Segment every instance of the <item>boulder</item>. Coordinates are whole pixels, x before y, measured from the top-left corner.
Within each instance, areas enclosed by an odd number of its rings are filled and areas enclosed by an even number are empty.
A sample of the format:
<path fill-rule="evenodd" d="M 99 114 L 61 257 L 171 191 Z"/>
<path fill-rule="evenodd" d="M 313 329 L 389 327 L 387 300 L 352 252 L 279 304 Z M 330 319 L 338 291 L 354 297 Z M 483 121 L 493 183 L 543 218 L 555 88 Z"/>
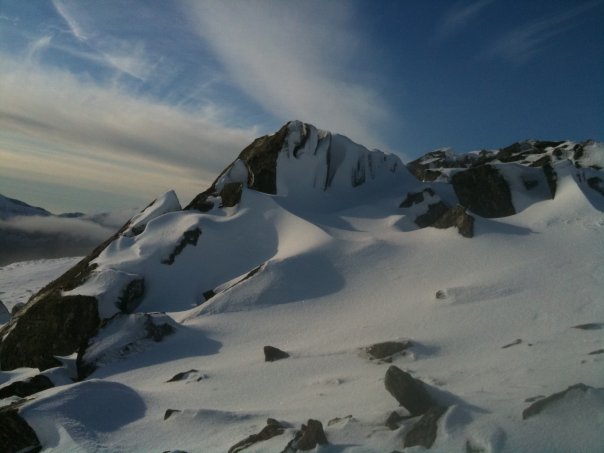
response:
<path fill-rule="evenodd" d="M 10 370 L 21 367 L 32 367 L 42 370 L 61 365 L 53 356 L 66 356 L 71 354 L 87 343 L 88 339 L 95 335 L 100 325 L 100 319 L 97 306 L 97 301 L 94 297 L 77 295 L 71 296 L 62 296 L 60 291 L 56 290 L 36 302 L 28 304 L 18 315 L 15 322 L 11 322 L 7 333 L 0 345 L 0 363 L 3 370 Z"/>
<path fill-rule="evenodd" d="M 23 398 L 55 386 L 50 379 L 43 375 L 37 375 L 29 379 L 14 382 L 4 387 L 0 388 L 0 399 L 15 396 Z"/>
<path fill-rule="evenodd" d="M 508 185 L 497 169 L 487 164 L 471 168 L 454 174 L 451 180 L 453 187 L 461 205 L 480 216 L 487 218 L 503 217 L 515 214 L 515 209 L 512 202 L 511 193 Z"/>
<path fill-rule="evenodd" d="M 12 405 L 0 408 L 0 450 L 5 453 L 12 453 L 21 452 L 36 453 L 42 450 L 42 447 L 36 433 L 18 413 L 18 405 Z"/>
<path fill-rule="evenodd" d="M 446 214 L 449 208 L 444 202 L 440 201 L 428 205 L 428 211 L 416 217 L 414 221 L 418 227 L 423 228 L 434 225 L 442 216 Z"/>
<path fill-rule="evenodd" d="M 306 425 L 303 424 L 301 428 L 301 436 L 296 444 L 296 448 L 301 451 L 306 451 L 314 449 L 318 445 L 324 445 L 328 443 L 328 441 L 324 432 L 323 426 L 321 422 L 317 420 L 309 419 Z"/>
<path fill-rule="evenodd" d="M 275 347 L 271 346 L 265 346 L 264 349 L 265 362 L 271 362 L 288 358 L 291 356 L 287 353 Z"/>
<path fill-rule="evenodd" d="M 384 359 L 390 357 L 394 355 L 402 352 L 412 346 L 412 343 L 409 341 L 398 342 L 394 341 L 389 341 L 385 342 L 377 343 L 364 349 L 370 357 L 374 359 Z"/>
<path fill-rule="evenodd" d="M 432 446 L 436 439 L 437 435 L 437 423 L 440 417 L 446 412 L 446 408 L 439 406 L 433 406 L 412 426 L 405 436 L 404 445 L 405 448 L 416 446 L 421 446 L 428 449 Z"/>
<path fill-rule="evenodd" d="M 421 192 L 413 192 L 409 193 L 403 202 L 398 206 L 401 208 L 408 208 L 416 204 L 422 203 L 427 195 L 433 197 L 437 194 L 430 188 L 426 188 Z"/>
<path fill-rule="evenodd" d="M 463 237 L 470 238 L 474 236 L 474 218 L 466 212 L 466 210 L 461 204 L 449 209 L 430 226 L 441 229 L 446 229 L 452 227 L 456 227 L 458 231 Z"/>
<path fill-rule="evenodd" d="M 414 378 L 409 374 L 395 366 L 390 366 L 387 370 L 384 383 L 387 391 L 398 401 L 401 406 L 408 410 L 411 415 L 421 415 L 427 412 L 431 408 L 436 405 L 426 390 L 423 383 L 419 380 Z"/>
<path fill-rule="evenodd" d="M 237 453 L 257 443 L 270 439 L 279 435 L 283 434 L 285 427 L 281 425 L 278 421 L 269 418 L 265 427 L 261 431 L 256 434 L 251 435 L 229 448 L 228 453 Z"/>

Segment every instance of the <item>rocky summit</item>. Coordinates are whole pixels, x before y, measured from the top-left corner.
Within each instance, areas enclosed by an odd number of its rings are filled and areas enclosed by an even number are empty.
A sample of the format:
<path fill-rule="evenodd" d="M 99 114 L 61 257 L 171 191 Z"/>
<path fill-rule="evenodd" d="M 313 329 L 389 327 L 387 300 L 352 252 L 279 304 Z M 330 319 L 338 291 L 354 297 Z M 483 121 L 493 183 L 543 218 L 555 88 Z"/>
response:
<path fill-rule="evenodd" d="M 602 379 L 601 329 L 574 326 L 601 326 L 604 282 L 604 144 L 525 140 L 502 149 L 477 151 L 459 155 L 443 148 L 406 164 L 395 155 L 365 148 L 343 136 L 294 120 L 272 134 L 254 140 L 192 201 L 182 205 L 174 192 L 164 193 L 66 272 L 46 284 L 22 307 L 4 297 L 0 318 L 0 432 L 3 451 L 227 451 L 415 451 L 419 447 L 441 451 L 598 451 L 604 443 L 601 426 L 604 403 Z"/>

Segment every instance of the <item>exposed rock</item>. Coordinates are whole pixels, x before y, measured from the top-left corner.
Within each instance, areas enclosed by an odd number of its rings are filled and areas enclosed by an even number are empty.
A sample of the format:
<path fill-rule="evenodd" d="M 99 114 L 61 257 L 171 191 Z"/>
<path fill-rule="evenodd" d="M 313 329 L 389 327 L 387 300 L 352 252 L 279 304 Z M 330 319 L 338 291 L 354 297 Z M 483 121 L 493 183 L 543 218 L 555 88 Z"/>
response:
<path fill-rule="evenodd" d="M 18 414 L 18 405 L 13 405 L 0 408 L 0 450 L 4 453 L 12 453 L 21 452 L 36 453 L 41 451 L 42 447 L 36 434 L 23 418 Z"/>
<path fill-rule="evenodd" d="M 433 406 L 415 423 L 405 436 L 404 445 L 405 448 L 416 446 L 422 446 L 425 448 L 430 448 L 436 439 L 437 433 L 437 423 L 439 419 L 446 411 L 446 407 L 437 406 Z"/>
<path fill-rule="evenodd" d="M 243 188 L 243 184 L 238 182 L 226 183 L 218 195 L 221 197 L 222 202 L 221 207 L 231 207 L 235 206 L 240 202 Z"/>
<path fill-rule="evenodd" d="M 283 434 L 285 428 L 281 424 L 275 420 L 270 418 L 267 420 L 267 424 L 259 433 L 251 435 L 229 448 L 228 453 L 236 453 L 241 451 L 259 442 L 265 441 L 277 436 Z"/>
<path fill-rule="evenodd" d="M 365 348 L 365 350 L 370 357 L 374 359 L 384 359 L 386 358 L 402 352 L 412 346 L 412 342 L 408 341 L 399 342 L 391 341 L 386 342 L 378 343 Z"/>
<path fill-rule="evenodd" d="M 21 302 L 17 302 L 12 308 L 11 313 L 11 317 L 15 317 L 16 315 L 20 311 L 25 307 L 25 303 Z"/>
<path fill-rule="evenodd" d="M 0 324 L 6 322 L 10 319 L 11 315 L 9 311 L 1 300 L 0 301 Z"/>
<path fill-rule="evenodd" d="M 414 378 L 409 374 L 395 366 L 390 366 L 387 370 L 384 383 L 387 391 L 404 407 L 408 410 L 411 415 L 421 415 L 427 412 L 432 407 L 436 405 L 426 390 L 423 383 L 419 380 Z"/>
<path fill-rule="evenodd" d="M 395 411 L 392 411 L 386 420 L 385 425 L 391 430 L 395 430 L 399 428 L 400 426 L 400 422 L 402 422 L 407 417 L 404 417 L 399 414 Z"/>
<path fill-rule="evenodd" d="M 199 370 L 193 369 L 190 370 L 185 372 L 180 372 L 175 375 L 170 379 L 167 381 L 165 382 L 175 382 L 180 381 L 186 378 L 190 373 L 196 372 Z"/>
<path fill-rule="evenodd" d="M 208 301 L 209 300 L 216 295 L 216 292 L 213 290 L 210 290 L 203 292 L 204 301 Z"/>
<path fill-rule="evenodd" d="M 453 187 L 461 205 L 469 209 L 473 212 L 483 217 L 488 218 L 504 217 L 515 214 L 515 210 L 512 202 L 511 193 L 508 184 L 498 171 L 490 165 L 482 165 L 477 167 L 473 167 L 457 173 L 453 175 L 452 180 Z"/>
<path fill-rule="evenodd" d="M 173 414 L 182 412 L 181 410 L 173 409 L 168 409 L 165 411 L 164 418 L 162 419 L 166 420 L 172 416 Z"/>
<path fill-rule="evenodd" d="M 597 355 L 602 354 L 604 353 L 604 349 L 597 349 L 599 350 L 595 350 L 587 354 L 590 355 Z"/>
<path fill-rule="evenodd" d="M 268 135 L 258 138 L 247 147 L 240 153 L 239 158 L 245 162 L 249 173 L 248 187 L 258 191 L 270 194 L 276 194 L 276 170 L 278 154 L 282 148 L 288 131 L 288 123 L 279 130 L 276 134 Z"/>
<path fill-rule="evenodd" d="M 589 187 L 597 192 L 601 195 L 604 196 L 604 181 L 599 177 L 591 177 L 587 179 L 587 183 Z"/>
<path fill-rule="evenodd" d="M 522 343 L 522 339 L 517 339 L 512 342 L 501 347 L 503 349 L 505 349 Z"/>
<path fill-rule="evenodd" d="M 474 225 L 474 218 L 466 212 L 466 210 L 462 205 L 458 205 L 447 210 L 432 226 L 436 228 L 443 229 L 453 227 L 457 227 L 459 234 L 467 238 L 473 237 L 474 233 L 473 227 Z"/>
<path fill-rule="evenodd" d="M 4 387 L 0 388 L 0 399 L 15 396 L 23 398 L 55 386 L 50 379 L 43 375 L 37 375 L 29 379 L 14 382 Z"/>
<path fill-rule="evenodd" d="M 317 420 L 309 419 L 306 425 L 302 424 L 301 431 L 302 435 L 296 444 L 296 448 L 301 451 L 307 451 L 312 449 L 319 445 L 324 445 L 328 443 L 328 441 L 324 432 L 323 426 L 321 422 Z"/>
<path fill-rule="evenodd" d="M 151 339 L 156 342 L 160 341 L 166 336 L 174 333 L 174 327 L 167 323 L 157 324 L 153 323 L 153 319 L 150 315 L 146 315 L 145 324 L 145 330 L 147 334 L 147 338 Z"/>
<path fill-rule="evenodd" d="M 188 378 L 192 375 L 199 373 L 199 371 L 195 369 L 191 369 L 191 370 L 184 372 L 177 373 L 177 374 L 167 381 L 165 382 L 176 382 L 181 381 Z M 205 376 L 200 375 L 197 380 L 198 381 L 202 380 Z"/>
<path fill-rule="evenodd" d="M 327 426 L 331 426 L 341 422 L 345 420 L 349 420 L 353 418 L 353 416 L 352 415 L 348 415 L 344 417 L 336 417 L 328 421 Z"/>
<path fill-rule="evenodd" d="M 553 403 L 562 399 L 566 397 L 569 392 L 580 392 L 584 393 L 593 388 L 584 384 L 580 383 L 569 387 L 565 390 L 551 395 L 547 397 L 540 399 L 532 404 L 527 408 L 523 411 L 522 416 L 523 420 L 525 420 L 542 412 L 542 411 Z"/>
<path fill-rule="evenodd" d="M 446 290 L 438 290 L 435 295 L 435 298 L 441 300 L 443 300 L 447 298 L 447 295 Z"/>
<path fill-rule="evenodd" d="M 264 346 L 264 354 L 266 362 L 271 362 L 283 359 L 290 357 L 288 353 L 281 350 L 275 347 L 271 346 Z"/>
<path fill-rule="evenodd" d="M 432 197 L 436 195 L 434 191 L 430 188 L 426 188 L 421 192 L 412 192 L 408 194 L 404 201 L 400 204 L 399 208 L 408 208 L 415 204 L 421 204 L 424 200 L 426 195 L 432 196 Z"/>
<path fill-rule="evenodd" d="M 120 230 L 97 247 L 88 255 L 65 273 L 42 289 L 31 299 L 26 306 L 16 312 L 8 324 L 0 328 L 0 369 L 9 370 L 21 367 L 33 367 L 43 370 L 60 364 L 54 357 L 69 355 L 77 351 L 88 339 L 96 334 L 100 321 L 96 298 L 86 296 L 62 296 L 62 292 L 74 289 L 84 283 L 97 265 L 91 263 L 106 247 L 128 229 L 130 222 L 127 222 Z"/>
<path fill-rule="evenodd" d="M 145 288 L 145 283 L 143 278 L 133 280 L 125 287 L 117 301 L 116 305 L 123 313 L 132 313 L 138 306 L 141 303 L 144 296 Z"/>
<path fill-rule="evenodd" d="M 200 228 L 197 227 L 193 229 L 185 232 L 184 231 L 183 236 L 177 245 L 174 250 L 167 259 L 162 260 L 162 263 L 170 265 L 174 263 L 175 259 L 184 249 L 187 245 L 191 245 L 196 246 L 199 238 L 202 233 Z"/>
<path fill-rule="evenodd" d="M 554 199 L 556 194 L 557 186 L 557 174 L 553 168 L 550 162 L 543 164 L 543 169 L 549 189 L 550 189 L 551 198 Z"/>
<path fill-rule="evenodd" d="M 423 228 L 434 225 L 449 209 L 447 205 L 443 201 L 438 201 L 438 202 L 428 205 L 428 209 L 427 212 L 416 217 L 414 221 L 418 227 Z"/>
<path fill-rule="evenodd" d="M 11 327 L 0 345 L 0 363 L 3 370 L 10 370 L 24 366 L 37 368 L 44 370 L 61 364 L 53 356 L 65 356 L 71 354 L 87 342 L 89 338 L 95 335 L 100 325 L 96 298 L 88 296 L 61 296 L 60 291 L 56 290 L 36 302 L 28 304 L 18 315 L 18 322 L 12 323 Z"/>
<path fill-rule="evenodd" d="M 587 323 L 585 324 L 584 324 L 573 326 L 573 328 L 583 330 L 599 330 L 603 328 L 604 328 L 604 323 Z"/>

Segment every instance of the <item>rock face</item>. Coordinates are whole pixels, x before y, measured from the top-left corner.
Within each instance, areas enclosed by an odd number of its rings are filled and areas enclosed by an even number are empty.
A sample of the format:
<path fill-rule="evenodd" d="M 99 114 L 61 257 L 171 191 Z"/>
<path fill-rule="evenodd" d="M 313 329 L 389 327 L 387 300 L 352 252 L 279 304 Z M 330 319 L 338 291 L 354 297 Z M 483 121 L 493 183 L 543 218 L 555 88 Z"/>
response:
<path fill-rule="evenodd" d="M 288 353 L 281 350 L 275 347 L 271 346 L 265 346 L 264 349 L 265 362 L 271 362 L 284 359 L 290 357 Z"/>
<path fill-rule="evenodd" d="M 399 402 L 399 404 L 407 409 L 411 415 L 422 415 L 436 405 L 426 390 L 423 384 L 420 380 L 416 379 L 396 366 L 390 366 L 386 373 L 384 384 L 389 393 Z"/>
<path fill-rule="evenodd" d="M 88 296 L 63 296 L 61 292 L 71 290 L 84 283 L 96 266 L 92 263 L 106 247 L 128 229 L 130 222 L 128 222 L 114 235 L 98 246 L 89 255 L 60 277 L 42 289 L 22 308 L 14 315 L 8 324 L 0 328 L 0 369 L 10 370 L 20 367 L 34 367 L 43 370 L 60 364 L 53 356 L 70 355 L 78 350 L 88 339 L 96 334 L 101 322 L 98 311 L 98 304 L 96 298 Z"/>
<path fill-rule="evenodd" d="M 38 375 L 26 380 L 14 382 L 4 387 L 0 388 L 0 399 L 15 396 L 22 398 L 32 395 L 46 389 L 54 387 L 54 384 L 46 376 Z"/>
<path fill-rule="evenodd" d="M 96 298 L 87 296 L 61 296 L 60 291 L 54 291 L 37 303 L 26 306 L 18 315 L 19 322 L 12 324 L 0 346 L 0 363 L 3 370 L 10 370 L 24 366 L 34 367 L 42 370 L 61 365 L 53 356 L 60 356 L 69 355 L 86 344 L 87 340 L 95 334 L 100 325 Z"/>
<path fill-rule="evenodd" d="M 164 259 L 161 263 L 169 265 L 173 264 L 176 258 L 184 249 L 187 245 L 191 245 L 196 246 L 199 238 L 202 233 L 200 228 L 196 228 L 189 231 L 185 231 L 182 238 L 175 248 L 166 259 Z"/>
<path fill-rule="evenodd" d="M 36 434 L 23 418 L 19 415 L 17 407 L 13 406 L 0 407 L 0 448 L 2 452 L 8 453 L 27 452 L 36 453 L 41 451 L 42 447 Z"/>
<path fill-rule="evenodd" d="M 466 212 L 466 210 L 461 204 L 449 209 L 431 225 L 436 228 L 444 229 L 452 227 L 456 227 L 461 235 L 467 238 L 470 238 L 474 236 L 474 218 Z"/>
<path fill-rule="evenodd" d="M 490 218 L 503 217 L 515 214 L 515 209 L 512 202 L 511 193 L 508 184 L 498 171 L 490 165 L 482 165 L 454 174 L 452 178 L 452 184 L 461 205 L 469 209 L 473 212 L 483 217 Z"/>

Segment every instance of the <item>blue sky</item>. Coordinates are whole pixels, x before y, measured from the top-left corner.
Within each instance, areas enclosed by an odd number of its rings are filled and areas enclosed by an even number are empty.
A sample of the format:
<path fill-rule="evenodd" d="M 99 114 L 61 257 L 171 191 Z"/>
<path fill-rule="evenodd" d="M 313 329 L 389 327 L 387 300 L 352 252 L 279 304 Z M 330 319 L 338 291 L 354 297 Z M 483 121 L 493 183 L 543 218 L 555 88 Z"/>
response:
<path fill-rule="evenodd" d="M 395 152 L 406 161 L 435 148 L 449 146 L 458 151 L 502 147 L 522 139 L 604 139 L 604 1 L 537 0 L 417 1 L 141 1 L 0 0 L 0 193 L 59 212 L 78 210 L 88 212 L 143 205 L 168 189 L 176 189 L 183 203 L 205 188 L 248 142 L 257 136 L 273 132 L 290 119 L 300 119 L 345 135 L 367 146 Z"/>

